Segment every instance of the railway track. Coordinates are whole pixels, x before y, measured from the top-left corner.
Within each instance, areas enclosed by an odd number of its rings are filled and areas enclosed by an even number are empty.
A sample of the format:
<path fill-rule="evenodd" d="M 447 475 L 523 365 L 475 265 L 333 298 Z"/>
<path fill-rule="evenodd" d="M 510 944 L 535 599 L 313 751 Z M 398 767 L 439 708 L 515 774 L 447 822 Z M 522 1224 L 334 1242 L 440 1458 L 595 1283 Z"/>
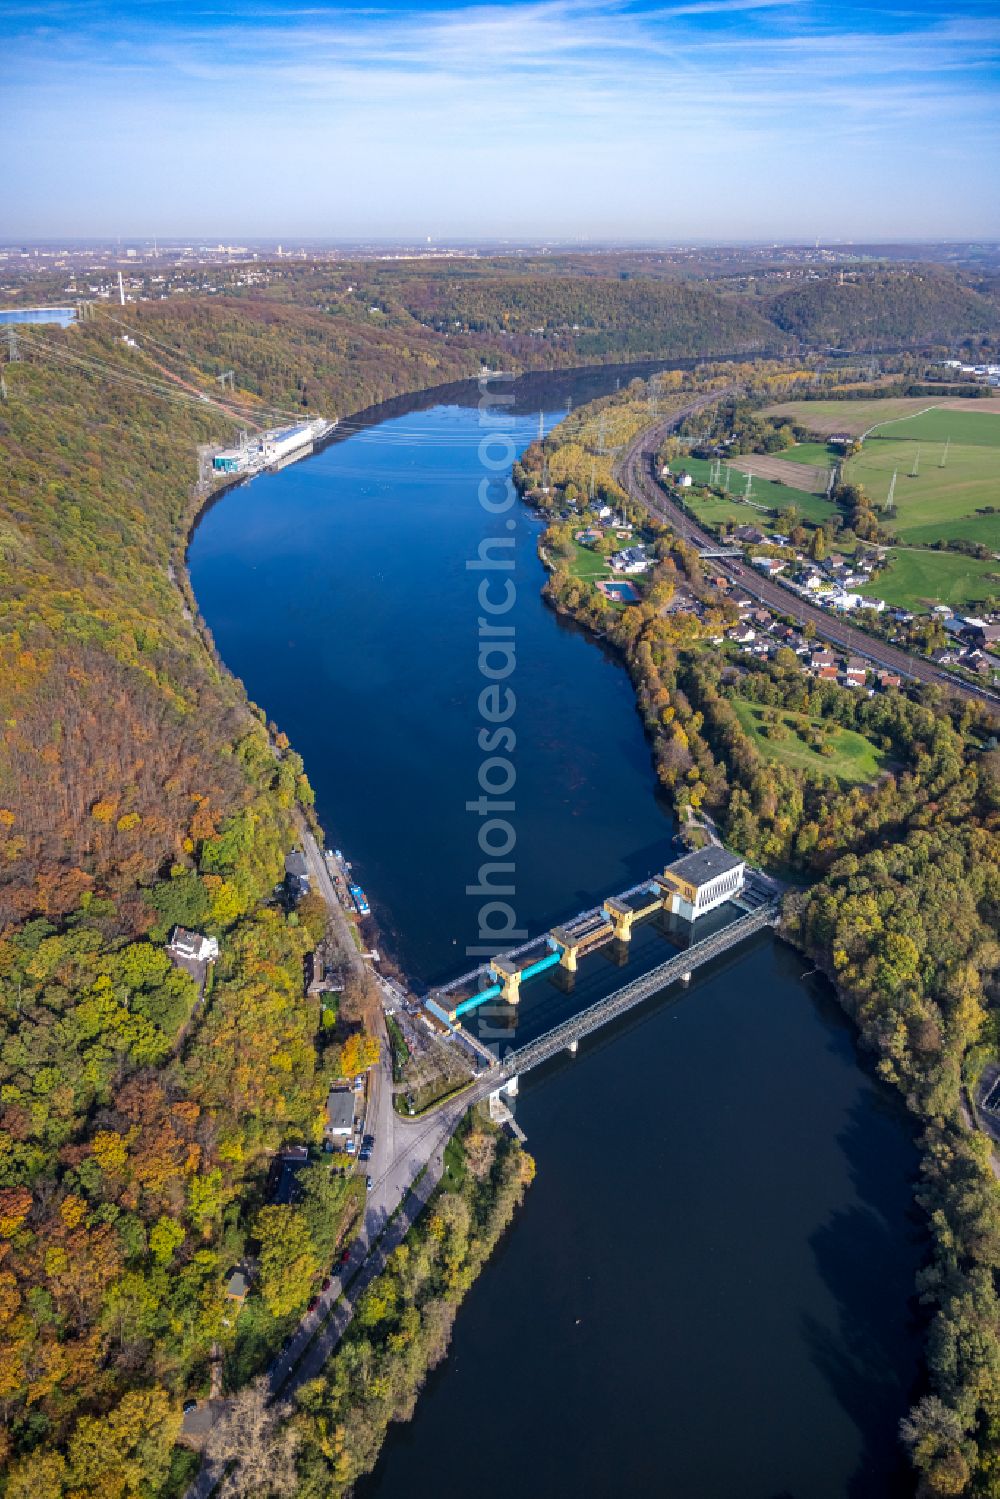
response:
<path fill-rule="evenodd" d="M 818 637 L 845 649 L 883 669 L 918 682 L 935 685 L 964 698 L 1000 707 L 1000 697 L 989 690 L 964 682 L 915 655 L 877 639 L 832 617 L 829 613 L 805 601 L 791 591 L 760 576 L 747 565 L 716 558 L 717 570 L 761 603 L 801 625 L 812 622 Z M 717 549 L 719 540 L 705 531 L 676 503 L 669 498 L 654 475 L 654 459 L 665 436 L 684 419 L 729 393 L 727 389 L 705 395 L 640 432 L 626 448 L 614 468 L 615 477 L 631 498 L 668 525 L 681 538 L 702 549 Z"/>

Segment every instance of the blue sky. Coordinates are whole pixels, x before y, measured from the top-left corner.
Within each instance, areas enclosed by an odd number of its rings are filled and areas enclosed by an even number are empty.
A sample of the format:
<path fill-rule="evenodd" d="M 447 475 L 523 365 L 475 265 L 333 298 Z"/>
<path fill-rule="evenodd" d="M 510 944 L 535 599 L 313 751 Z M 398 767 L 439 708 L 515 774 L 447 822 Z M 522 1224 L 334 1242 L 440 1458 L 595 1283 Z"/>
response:
<path fill-rule="evenodd" d="M 824 0 L 504 0 L 500 3 L 233 3 L 229 0 L 6 1 L 0 19 L 6 187 L 0 237 L 70 235 L 372 236 L 560 238 L 627 240 L 1000 237 L 1000 11 L 991 0 L 867 4 Z"/>

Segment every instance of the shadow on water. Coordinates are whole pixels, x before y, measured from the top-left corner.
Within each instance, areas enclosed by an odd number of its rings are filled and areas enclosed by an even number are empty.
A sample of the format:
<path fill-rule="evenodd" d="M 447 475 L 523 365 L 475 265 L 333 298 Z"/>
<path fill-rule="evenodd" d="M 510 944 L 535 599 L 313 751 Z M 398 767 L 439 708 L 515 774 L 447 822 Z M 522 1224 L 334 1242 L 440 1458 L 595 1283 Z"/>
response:
<path fill-rule="evenodd" d="M 833 1327 L 806 1312 L 802 1318 L 803 1338 L 834 1395 L 863 1438 L 863 1452 L 848 1490 L 849 1499 L 878 1499 L 912 1494 L 912 1473 L 900 1448 L 895 1467 L 885 1465 L 887 1435 L 918 1393 L 916 1380 L 902 1378 L 900 1370 L 911 1370 L 921 1321 L 914 1289 L 915 1274 L 925 1255 L 926 1239 L 909 1189 L 918 1162 L 915 1148 L 902 1127 L 902 1109 L 876 1091 L 867 1093 L 852 1109 L 847 1127 L 837 1137 L 860 1202 L 836 1211 L 810 1239 L 818 1270 L 836 1304 L 836 1323 Z M 904 1325 L 878 1315 L 885 1298 L 910 1309 Z M 895 1170 L 886 1170 L 887 1157 L 896 1157 Z"/>

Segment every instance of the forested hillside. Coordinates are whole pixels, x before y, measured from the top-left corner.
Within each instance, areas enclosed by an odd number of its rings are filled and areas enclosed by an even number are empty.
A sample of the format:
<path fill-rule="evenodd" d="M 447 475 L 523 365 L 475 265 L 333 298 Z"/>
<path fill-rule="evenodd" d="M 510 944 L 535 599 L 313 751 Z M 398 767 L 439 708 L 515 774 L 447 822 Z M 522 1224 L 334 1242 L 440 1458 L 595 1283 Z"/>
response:
<path fill-rule="evenodd" d="M 123 343 L 118 325 L 99 321 L 21 338 L 21 359 L 5 368 L 7 399 L 0 407 L 3 495 L 0 627 L 0 1013 L 0 1402 L 8 1495 L 155 1494 L 172 1466 L 183 1396 L 205 1386 L 213 1350 L 233 1379 L 246 1377 L 304 1308 L 356 1206 L 356 1195 L 318 1174 L 299 1208 L 261 1210 L 263 1182 L 277 1146 L 319 1140 L 328 1081 L 352 1065 L 343 1054 L 363 1015 L 363 996 L 347 988 L 336 1027 L 304 993 L 303 960 L 325 930 L 324 914 L 305 903 L 292 915 L 270 897 L 312 795 L 299 758 L 218 664 L 178 584 L 200 442 L 229 439 L 239 424 L 159 375 L 159 364 L 198 382 L 198 368 L 176 357 L 198 315 L 157 316 L 164 347 L 151 354 Z M 176 922 L 218 937 L 221 951 L 203 1004 L 194 979 L 170 964 L 163 943 Z M 227 1312 L 225 1278 L 251 1244 L 260 1258 L 260 1302 L 242 1335 Z M 275 390 L 310 357 L 293 329 L 284 365 L 265 318 L 244 339 Z M 392 341 L 354 364 L 349 398 L 364 402 L 387 392 L 380 376 L 396 355 Z M 220 308 L 214 337 L 239 336 Z M 420 363 L 414 385 L 434 374 Z"/>
<path fill-rule="evenodd" d="M 319 306 L 340 318 L 384 320 L 389 326 L 432 328 L 451 342 L 476 337 L 498 344 L 510 356 L 532 360 L 579 358 L 691 357 L 766 351 L 776 352 L 833 347 L 855 350 L 956 345 L 967 339 L 1000 333 L 1000 306 L 992 282 L 933 266 L 892 264 L 789 271 L 780 291 L 774 279 L 742 278 L 739 287 L 721 279 L 664 273 L 662 266 L 646 271 L 641 259 L 618 271 L 616 257 L 594 257 L 585 269 L 578 259 L 553 257 L 551 261 L 358 262 L 335 270 L 317 267 L 281 273 L 280 287 L 263 293 L 292 303 Z"/>
<path fill-rule="evenodd" d="M 782 331 L 809 346 L 826 345 L 854 349 L 940 344 L 952 347 L 970 336 L 997 332 L 1000 322 L 1000 310 L 992 299 L 983 296 L 954 275 L 928 267 L 865 270 L 841 276 L 833 273 L 762 300 L 758 310 Z"/>
<path fill-rule="evenodd" d="M 745 306 L 720 296 L 707 283 L 641 279 L 603 280 L 509 275 L 419 280 L 411 274 L 397 290 L 402 302 L 419 320 L 443 332 L 455 327 L 498 335 L 562 339 L 581 356 L 603 358 L 613 355 L 624 358 L 653 353 L 681 357 L 784 349 L 789 339 Z"/>

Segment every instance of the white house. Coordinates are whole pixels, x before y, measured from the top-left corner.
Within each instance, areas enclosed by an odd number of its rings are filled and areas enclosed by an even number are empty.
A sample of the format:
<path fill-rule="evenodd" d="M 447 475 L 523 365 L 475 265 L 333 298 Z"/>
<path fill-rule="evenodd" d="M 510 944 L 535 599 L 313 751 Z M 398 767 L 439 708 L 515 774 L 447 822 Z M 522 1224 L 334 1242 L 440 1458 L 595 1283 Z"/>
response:
<path fill-rule="evenodd" d="M 639 574 L 648 570 L 650 563 L 644 547 L 639 546 L 624 549 L 610 557 L 610 565 L 613 570 L 625 574 Z"/>
<path fill-rule="evenodd" d="M 172 957 L 197 962 L 208 962 L 217 960 L 219 955 L 218 939 L 175 926 L 166 950 Z"/>

